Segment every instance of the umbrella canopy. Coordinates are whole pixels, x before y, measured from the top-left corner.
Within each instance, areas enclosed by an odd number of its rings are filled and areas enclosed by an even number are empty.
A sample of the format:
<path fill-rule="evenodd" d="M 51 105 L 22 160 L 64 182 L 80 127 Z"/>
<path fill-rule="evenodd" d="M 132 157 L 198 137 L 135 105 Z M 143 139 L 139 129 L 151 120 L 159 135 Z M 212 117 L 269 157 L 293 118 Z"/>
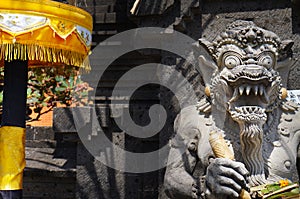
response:
<path fill-rule="evenodd" d="M 67 65 L 74 66 L 87 70 L 91 70 L 87 57 L 90 51 L 91 44 L 92 18 L 87 12 L 73 6 L 47 0 L 6 0 L 0 2 L 0 65 L 4 65 L 5 73 L 3 104 L 3 114 L 0 131 L 0 193 L 5 199 L 10 198 L 22 198 L 22 188 L 23 172 L 25 165 L 25 122 L 26 100 L 27 72 L 27 67 L 50 66 L 63 66 Z"/>
<path fill-rule="evenodd" d="M 90 71 L 90 66 L 87 57 L 90 51 L 91 44 L 92 18 L 90 14 L 74 6 L 47 0 L 6 0 L 1 2 L 0 7 L 0 56 L 3 65 L 4 61 L 21 60 L 28 60 L 28 65 L 32 67 L 41 66 L 52 66 L 69 65 L 79 67 Z"/>

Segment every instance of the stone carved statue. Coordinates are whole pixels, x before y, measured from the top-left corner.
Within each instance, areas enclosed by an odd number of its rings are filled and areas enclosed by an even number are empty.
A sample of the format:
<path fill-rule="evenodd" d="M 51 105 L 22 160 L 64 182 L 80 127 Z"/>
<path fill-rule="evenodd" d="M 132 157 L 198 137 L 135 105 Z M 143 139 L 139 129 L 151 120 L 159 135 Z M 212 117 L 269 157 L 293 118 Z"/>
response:
<path fill-rule="evenodd" d="M 247 190 L 251 187 L 284 179 L 288 179 L 294 182 L 299 182 L 297 167 L 297 162 L 300 138 L 300 115 L 297 105 L 286 100 L 287 90 L 285 89 L 290 68 L 293 62 L 291 48 L 294 43 L 290 40 L 281 41 L 279 37 L 274 33 L 261 28 L 249 21 L 235 21 L 226 28 L 212 43 L 203 39 L 199 39 L 199 45 L 204 46 L 211 58 L 203 55 L 197 57 L 199 65 L 205 84 L 205 97 L 194 106 L 189 106 L 181 110 L 174 123 L 174 128 L 177 135 L 171 141 L 171 148 L 168 160 L 172 162 L 167 168 L 164 183 L 166 195 L 170 198 L 237 198 L 242 190 Z M 209 135 L 212 131 L 220 133 L 224 138 L 228 146 L 234 154 L 235 160 L 215 157 L 209 142 Z"/>

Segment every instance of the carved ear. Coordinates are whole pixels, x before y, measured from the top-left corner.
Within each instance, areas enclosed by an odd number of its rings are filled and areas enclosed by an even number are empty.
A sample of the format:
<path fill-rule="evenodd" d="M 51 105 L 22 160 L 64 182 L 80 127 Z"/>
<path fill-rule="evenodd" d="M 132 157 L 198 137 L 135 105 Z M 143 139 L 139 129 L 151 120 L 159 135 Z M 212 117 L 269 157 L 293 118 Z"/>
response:
<path fill-rule="evenodd" d="M 199 41 L 200 46 L 202 46 L 207 52 L 211 54 L 212 53 L 213 45 L 211 42 L 203 38 L 201 38 L 197 41 Z"/>
<path fill-rule="evenodd" d="M 280 43 L 284 46 L 282 48 L 284 52 L 288 52 L 291 51 L 292 46 L 294 45 L 294 41 L 292 40 L 284 40 Z"/>
<path fill-rule="evenodd" d="M 198 63 L 199 69 L 202 75 L 204 82 L 206 86 L 210 86 L 211 84 L 212 76 L 213 74 L 218 68 L 214 61 L 209 57 L 209 58 L 202 55 L 201 54 L 198 58 Z"/>
<path fill-rule="evenodd" d="M 278 71 L 282 79 L 282 83 L 285 88 L 287 86 L 287 82 L 289 73 L 292 68 L 292 67 L 295 63 L 295 61 L 292 57 L 292 47 L 294 43 L 292 40 L 285 40 L 283 41 L 282 42 L 282 49 L 281 53 L 287 55 L 287 58 L 283 60 L 278 62 L 275 68 L 276 71 Z"/>
<path fill-rule="evenodd" d="M 293 65 L 295 65 L 296 60 L 291 58 L 292 57 L 289 57 L 285 59 L 286 60 L 280 61 L 278 62 L 276 67 L 275 68 L 276 71 L 278 71 L 281 77 L 283 86 L 285 87 L 287 86 L 287 82 L 289 73 L 292 68 Z"/>
<path fill-rule="evenodd" d="M 198 68 L 197 68 L 201 74 L 205 84 L 207 86 L 211 85 L 211 78 L 213 74 L 218 68 L 211 55 L 212 51 L 211 51 L 213 47 L 212 43 L 211 43 L 205 39 L 199 39 L 199 43 L 198 41 L 193 47 L 194 47 L 194 53 L 196 50 L 195 57 L 197 58 L 198 64 L 197 63 Z"/>

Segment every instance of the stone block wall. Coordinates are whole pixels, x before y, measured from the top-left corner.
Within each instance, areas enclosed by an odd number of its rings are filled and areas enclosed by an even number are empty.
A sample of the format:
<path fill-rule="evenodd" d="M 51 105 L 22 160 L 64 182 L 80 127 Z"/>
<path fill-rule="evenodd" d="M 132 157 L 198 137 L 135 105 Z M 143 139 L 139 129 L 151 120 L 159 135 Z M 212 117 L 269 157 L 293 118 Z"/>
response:
<path fill-rule="evenodd" d="M 212 40 L 228 24 L 238 19 L 251 20 L 260 26 L 275 32 L 283 39 L 293 39 L 295 43 L 293 48 L 295 61 L 294 69 L 291 71 L 287 89 L 300 89 L 300 82 L 298 78 L 300 74 L 299 58 L 300 48 L 300 16 L 299 12 L 300 4 L 298 0 L 289 1 L 285 0 L 274 1 L 244 0 L 240 1 L 234 0 L 141 0 L 139 11 L 133 15 L 129 13 L 135 0 L 89 0 L 79 5 L 94 16 L 93 48 L 109 37 L 123 31 L 138 27 L 146 27 L 153 26 L 167 28 L 182 32 L 195 39 L 202 37 Z M 135 66 L 151 62 L 164 63 L 168 61 L 168 65 L 174 66 L 182 61 L 180 57 L 157 50 L 141 50 L 128 53 L 115 60 L 108 68 L 99 82 L 94 82 L 97 86 L 96 96 L 92 96 L 96 104 L 97 118 L 85 117 L 85 125 L 93 127 L 93 122 L 99 122 L 105 131 L 106 136 L 115 144 L 129 151 L 136 152 L 146 152 L 153 151 L 167 144 L 173 133 L 173 122 L 178 110 L 172 105 L 176 105 L 174 98 L 166 89 L 156 85 L 148 85 L 141 88 L 132 96 L 121 96 L 117 98 L 111 98 L 113 88 L 120 77 Z M 124 173 L 110 168 L 95 160 L 82 144 L 77 135 L 70 112 L 62 109 L 56 109 L 54 116 L 54 135 L 61 140 L 59 145 L 62 151 L 70 149 L 69 155 L 53 157 L 58 165 L 64 165 L 61 161 L 69 162 L 67 169 L 71 175 L 65 182 L 70 184 L 61 187 L 68 187 L 75 188 L 65 198 L 124 199 L 147 199 L 164 198 L 162 188 L 164 169 L 148 173 L 137 174 L 133 173 Z M 148 111 L 150 106 L 157 103 L 164 105 L 169 116 L 165 126 L 159 134 L 146 139 L 138 139 L 127 134 L 125 130 L 121 129 L 115 124 L 115 120 L 122 118 L 122 112 L 129 108 L 133 119 L 138 125 L 145 125 L 149 123 Z M 112 117 L 110 104 L 120 107 L 120 117 Z M 201 78 L 195 74 L 191 76 L 190 81 L 195 81 L 201 90 Z M 124 99 L 131 98 L 130 105 L 124 103 Z M 109 156 L 114 161 L 119 161 L 118 156 Z M 29 174 L 27 181 L 30 186 L 31 179 Z M 49 177 L 49 183 L 52 183 L 53 176 Z M 183 74 L 187 68 L 181 68 Z M 89 81 L 89 76 L 85 76 L 86 80 Z M 54 149 L 57 150 L 57 145 L 53 145 Z M 30 192 L 25 190 L 24 195 Z M 56 196 L 52 198 L 64 198 Z M 52 184 L 48 187 L 56 186 Z M 200 96 L 202 91 L 198 92 Z M 71 146 L 66 148 L 62 146 Z"/>
<path fill-rule="evenodd" d="M 74 119 L 72 115 L 72 108 L 58 108 L 54 110 L 54 116 L 53 127 L 56 137 L 60 137 L 62 139 L 62 143 L 73 143 L 71 154 L 75 161 L 72 165 L 74 169 L 73 181 L 72 184 L 73 188 L 70 194 L 77 198 L 83 199 L 87 198 L 100 199 L 106 199 L 128 198 L 132 199 L 145 198 L 158 198 L 158 172 L 142 173 L 143 174 L 126 173 L 110 168 L 95 159 L 83 145 L 76 132 L 72 130 L 77 128 L 74 123 Z M 150 151 L 157 147 L 158 143 L 158 139 L 151 139 L 140 141 L 126 135 L 125 132 L 119 132 L 113 129 L 111 125 L 109 125 L 105 133 L 114 144 L 133 152 L 141 152 Z M 91 130 L 93 127 L 93 118 L 89 117 L 86 117 L 84 123 L 86 128 Z M 106 154 L 108 159 L 117 162 L 122 160 L 115 154 L 108 152 Z M 84 112 L 84 115 L 88 115 L 92 108 L 86 107 L 76 109 L 75 114 L 79 112 Z M 28 178 L 27 185 L 30 181 L 30 178 Z M 62 196 L 55 198 L 64 198 Z"/>
<path fill-rule="evenodd" d="M 27 127 L 26 132 L 26 166 L 24 174 L 23 193 L 23 199 L 51 199 L 55 198 L 60 199 L 71 199 L 75 198 L 76 182 L 76 143 L 71 141 L 71 133 L 62 133 L 56 134 L 51 127 Z M 75 137 L 76 133 L 74 133 Z"/>

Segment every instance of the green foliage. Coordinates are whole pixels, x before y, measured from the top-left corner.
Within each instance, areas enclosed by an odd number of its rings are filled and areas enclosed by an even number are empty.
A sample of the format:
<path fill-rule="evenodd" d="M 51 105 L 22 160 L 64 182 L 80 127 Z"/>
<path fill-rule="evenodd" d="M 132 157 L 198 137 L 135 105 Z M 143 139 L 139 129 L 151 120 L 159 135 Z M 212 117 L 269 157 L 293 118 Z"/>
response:
<path fill-rule="evenodd" d="M 28 115 L 31 114 L 31 109 L 38 115 L 34 118 L 29 118 L 30 121 L 37 120 L 39 119 L 41 115 L 46 113 L 52 110 L 58 103 L 65 106 L 77 105 L 87 105 L 88 103 L 87 97 L 89 87 L 87 83 L 83 82 L 78 74 L 78 71 L 71 67 L 61 67 L 53 68 L 47 67 L 49 68 L 35 68 L 31 69 L 28 73 L 27 103 L 27 107 L 32 108 L 28 110 Z M 3 96 L 1 91 L 0 96 L 0 105 L 2 105 Z M 3 79 L 3 70 L 0 74 L 0 79 L 4 80 Z M 42 112 L 43 107 L 48 107 L 46 111 Z"/>
<path fill-rule="evenodd" d="M 290 181 L 286 179 L 283 179 L 271 184 L 262 185 L 257 187 L 261 187 L 258 192 L 259 198 L 268 199 L 278 199 L 287 197 L 291 197 L 295 198 L 300 196 L 299 193 L 300 192 L 298 183 L 293 183 Z"/>

